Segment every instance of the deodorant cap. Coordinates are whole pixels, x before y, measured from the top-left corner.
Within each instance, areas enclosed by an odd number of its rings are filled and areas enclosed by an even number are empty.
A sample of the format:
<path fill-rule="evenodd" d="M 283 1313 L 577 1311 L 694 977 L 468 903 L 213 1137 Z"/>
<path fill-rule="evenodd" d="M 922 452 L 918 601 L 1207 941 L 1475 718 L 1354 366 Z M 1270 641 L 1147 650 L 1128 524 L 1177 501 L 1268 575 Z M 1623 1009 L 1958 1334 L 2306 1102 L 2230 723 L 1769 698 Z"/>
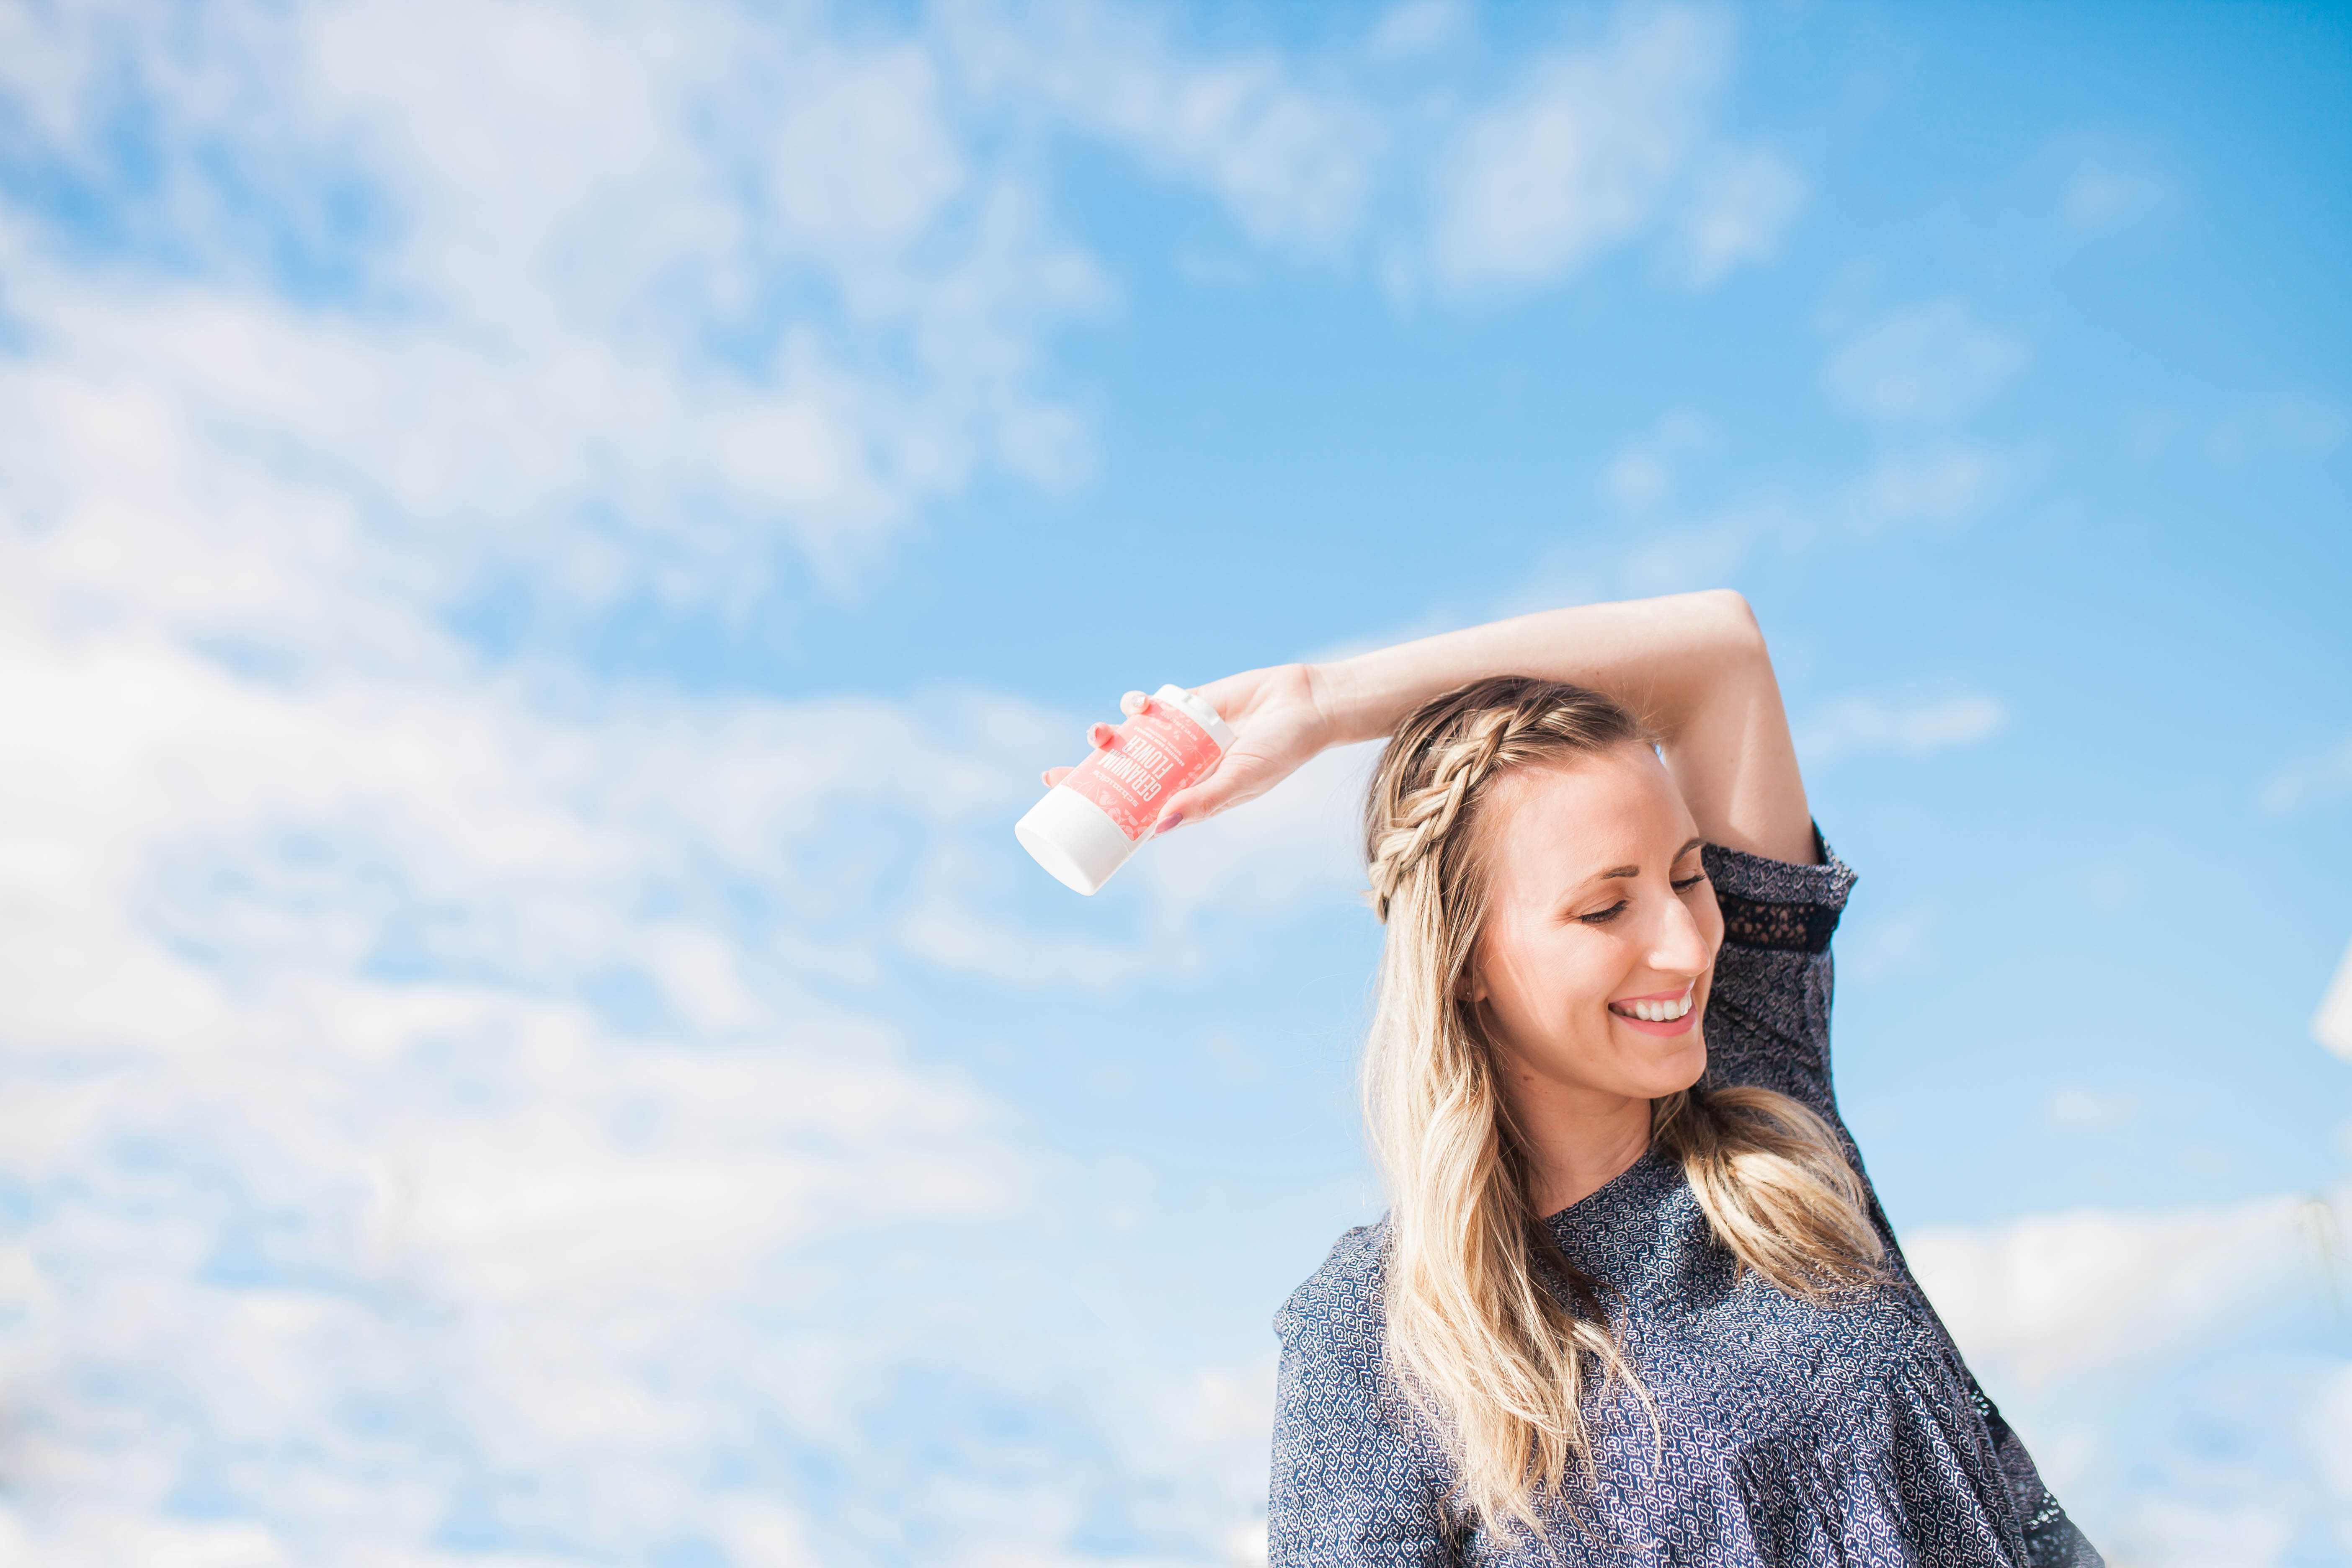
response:
<path fill-rule="evenodd" d="M 1231 729 L 1208 702 L 1184 689 L 1170 684 L 1160 689 L 1150 700 L 1176 707 L 1203 729 L 1216 743 L 1221 753 L 1230 749 L 1235 738 Z"/>

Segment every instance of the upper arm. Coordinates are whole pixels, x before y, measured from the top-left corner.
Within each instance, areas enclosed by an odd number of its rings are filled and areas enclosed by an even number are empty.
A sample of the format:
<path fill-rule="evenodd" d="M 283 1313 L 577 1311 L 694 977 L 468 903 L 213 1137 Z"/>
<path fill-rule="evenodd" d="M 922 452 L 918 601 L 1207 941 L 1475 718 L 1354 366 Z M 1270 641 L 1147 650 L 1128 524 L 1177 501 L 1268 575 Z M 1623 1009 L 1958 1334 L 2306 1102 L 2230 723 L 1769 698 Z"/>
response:
<path fill-rule="evenodd" d="M 1664 737 L 1662 752 L 1702 835 L 1707 841 L 1785 862 L 1817 864 L 1811 817 L 1781 698 L 1763 634 L 1744 597 L 1730 589 L 1691 597 L 1700 601 L 1707 671 Z"/>
<path fill-rule="evenodd" d="M 1793 1096 L 1836 1123 L 1831 1073 L 1830 1017 L 1832 986 L 1830 943 L 1854 879 L 1853 874 L 1808 826 L 1807 834 L 1815 853 L 1796 863 L 1762 858 L 1711 844 L 1703 851 L 1712 890 L 1724 917 L 1724 942 L 1717 953 L 1705 1021 L 1710 1084 L 1752 1084 Z"/>

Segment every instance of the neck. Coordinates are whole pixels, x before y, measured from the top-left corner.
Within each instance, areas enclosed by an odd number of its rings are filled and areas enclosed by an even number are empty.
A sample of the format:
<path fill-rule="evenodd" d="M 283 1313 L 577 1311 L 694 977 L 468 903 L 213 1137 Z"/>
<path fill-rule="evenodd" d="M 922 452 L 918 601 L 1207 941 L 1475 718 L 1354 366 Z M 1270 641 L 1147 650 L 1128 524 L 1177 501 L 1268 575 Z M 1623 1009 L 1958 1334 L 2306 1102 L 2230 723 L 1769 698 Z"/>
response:
<path fill-rule="evenodd" d="M 1629 1169 L 1646 1151 L 1650 1143 L 1651 1101 L 1563 1089 L 1528 1074 L 1511 1085 L 1512 1112 L 1528 1151 L 1535 1212 L 1548 1216 L 1576 1204 Z"/>

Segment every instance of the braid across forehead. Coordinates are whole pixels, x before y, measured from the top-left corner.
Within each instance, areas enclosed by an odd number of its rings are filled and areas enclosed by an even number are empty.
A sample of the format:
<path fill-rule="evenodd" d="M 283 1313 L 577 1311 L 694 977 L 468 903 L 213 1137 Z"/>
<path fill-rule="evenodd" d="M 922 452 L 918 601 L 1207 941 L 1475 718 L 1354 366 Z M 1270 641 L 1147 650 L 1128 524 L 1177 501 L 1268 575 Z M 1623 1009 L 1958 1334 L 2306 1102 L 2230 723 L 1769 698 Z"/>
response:
<path fill-rule="evenodd" d="M 1365 816 L 1365 847 L 1372 905 L 1384 922 L 1392 902 L 1416 871 L 1434 874 L 1490 779 L 1518 765 L 1590 754 L 1623 742 L 1648 741 L 1643 727 L 1626 710 L 1601 693 L 1564 682 L 1508 676 L 1486 679 L 1432 700 L 1406 720 L 1384 750 L 1367 795 Z"/>

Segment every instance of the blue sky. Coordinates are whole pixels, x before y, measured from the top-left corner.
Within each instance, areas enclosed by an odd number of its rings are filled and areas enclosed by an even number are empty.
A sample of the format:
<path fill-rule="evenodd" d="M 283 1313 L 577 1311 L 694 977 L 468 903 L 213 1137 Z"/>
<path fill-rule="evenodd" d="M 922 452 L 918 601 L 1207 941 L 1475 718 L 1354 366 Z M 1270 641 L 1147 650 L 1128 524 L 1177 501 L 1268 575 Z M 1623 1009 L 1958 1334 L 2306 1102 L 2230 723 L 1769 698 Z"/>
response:
<path fill-rule="evenodd" d="M 1259 804 L 1151 848 L 1094 900 L 1074 899 L 1021 856 L 1009 825 L 1121 690 L 1348 650 L 1549 604 L 1732 584 L 1773 639 L 1820 822 L 1863 879 L 1840 938 L 1839 1087 L 1881 1193 L 1960 1342 L 2095 1541 L 2130 1564 L 2319 1564 L 2352 1553 L 2352 1279 L 2345 1273 L 2352 1071 L 2311 1029 L 2352 931 L 2338 885 L 2352 855 L 2352 16 L 2316 6 L 1165 6 L 968 0 L 929 6 L 304 4 L 0 8 L 0 1560 L 90 1563 L 1223 1565 L 1258 1552 L 1275 1307 L 1343 1228 L 1377 1214 L 1350 1078 L 1376 941 L 1347 839 L 1362 752 L 1331 755 Z"/>

